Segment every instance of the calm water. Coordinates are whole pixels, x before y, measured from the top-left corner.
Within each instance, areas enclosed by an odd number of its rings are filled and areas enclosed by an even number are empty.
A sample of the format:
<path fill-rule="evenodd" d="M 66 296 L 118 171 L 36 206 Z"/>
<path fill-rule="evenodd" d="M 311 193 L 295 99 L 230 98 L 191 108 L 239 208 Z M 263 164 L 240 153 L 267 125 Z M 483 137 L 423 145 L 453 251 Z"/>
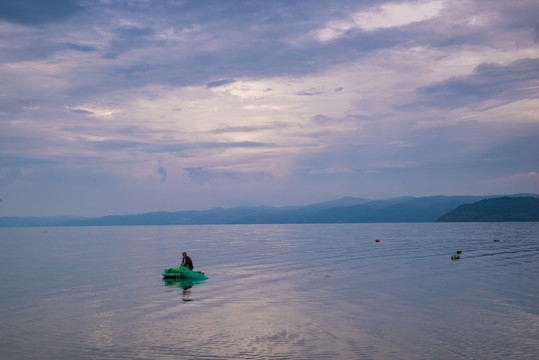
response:
<path fill-rule="evenodd" d="M 0 359 L 396 359 L 539 359 L 539 223 L 431 224 L 360 224 L 116 227 L 52 228 L 0 228 Z M 189 253 L 197 269 L 205 271 L 210 280 L 197 284 L 162 281 L 163 268 L 177 265 L 183 250 Z M 450 257 L 457 249 L 462 251 L 461 260 L 451 261 Z"/>

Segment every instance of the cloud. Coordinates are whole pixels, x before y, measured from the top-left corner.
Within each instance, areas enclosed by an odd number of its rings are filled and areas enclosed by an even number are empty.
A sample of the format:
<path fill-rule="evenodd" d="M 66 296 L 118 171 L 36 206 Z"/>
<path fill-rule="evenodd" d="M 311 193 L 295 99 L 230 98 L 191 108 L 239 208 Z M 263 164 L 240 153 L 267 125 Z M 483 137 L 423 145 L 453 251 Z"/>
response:
<path fill-rule="evenodd" d="M 310 174 L 319 175 L 324 175 L 343 174 L 350 174 L 354 172 L 350 169 L 346 168 L 327 168 L 325 169 L 310 170 L 309 172 Z"/>
<path fill-rule="evenodd" d="M 50 4 L 75 4 L 66 14 L 31 14 L 35 19 L 20 20 L 0 10 L 0 94 L 0 173 L 23 176 L 0 189 L 20 202 L 40 189 L 43 211 L 64 213 L 86 211 L 86 207 L 74 208 L 76 203 L 91 205 L 97 213 L 113 208 L 131 213 L 164 208 L 240 205 L 242 201 L 261 204 L 305 203 L 346 195 L 370 197 L 456 192 L 474 193 L 487 191 L 473 181 L 487 177 L 500 179 L 512 174 L 528 174 L 536 163 L 538 129 L 538 41 L 535 14 L 539 8 L 537 1 L 491 1 L 488 7 L 473 1 L 383 1 L 293 2 L 213 1 L 211 7 L 196 1 L 132 1 L 68 2 L 64 0 Z M 531 179 L 490 185 L 489 190 L 534 188 Z M 68 188 L 74 200 L 62 202 L 50 198 Z M 135 190 L 148 195 L 135 205 L 127 201 Z M 23 0 L 31 9 L 39 9 L 41 2 Z M 103 178 L 98 185 L 87 181 L 97 174 Z M 157 172 L 166 182 L 154 187 Z M 27 205 L 27 211 L 36 212 L 38 208 Z"/>
<path fill-rule="evenodd" d="M 85 115 L 94 115 L 94 112 L 88 110 L 82 109 L 78 109 L 68 108 L 68 110 L 74 113 Z"/>
<path fill-rule="evenodd" d="M 279 145 L 268 143 L 250 141 L 230 142 L 187 142 L 175 143 L 164 143 L 157 145 L 153 145 L 146 147 L 144 151 L 151 153 L 166 153 L 183 152 L 191 150 L 220 150 L 235 149 L 277 148 Z"/>
<path fill-rule="evenodd" d="M 100 50 L 97 48 L 92 46 L 86 45 L 77 44 L 73 43 L 68 43 L 67 46 L 71 49 L 82 52 L 94 52 Z"/>
<path fill-rule="evenodd" d="M 155 30 L 150 27 L 127 26 L 123 26 L 116 29 L 116 33 L 121 34 L 123 38 L 129 39 L 138 38 L 145 38 L 147 37 L 155 34 Z"/>
<path fill-rule="evenodd" d="M 0 2 L 0 19 L 19 24 L 33 26 L 63 21 L 69 17 L 81 11 L 83 8 L 79 5 L 77 0 L 50 0 L 46 1 L 36 0 L 4 0 Z"/>
<path fill-rule="evenodd" d="M 236 81 L 232 79 L 222 79 L 224 80 L 213 81 L 207 84 L 206 87 L 208 89 L 222 86 L 234 83 Z"/>
<path fill-rule="evenodd" d="M 0 95 L 0 113 L 11 114 L 20 114 L 24 112 L 26 108 L 36 104 L 38 101 L 38 99 L 26 98 L 14 95 L 8 96 L 10 95 Z"/>
<path fill-rule="evenodd" d="M 531 171 L 527 173 L 518 173 L 511 175 L 507 177 L 487 179 L 483 179 L 476 181 L 477 184 L 484 185 L 503 184 L 514 183 L 531 182 L 539 185 L 539 172 Z"/>
<path fill-rule="evenodd" d="M 164 41 L 156 36 L 156 32 L 154 28 L 147 26 L 135 26 L 130 25 L 126 26 L 121 26 L 112 30 L 110 33 L 108 43 L 105 47 L 108 51 L 102 55 L 102 59 L 116 59 L 120 56 L 134 50 L 147 48 L 148 47 L 154 47 L 162 43 Z M 140 71 L 141 67 L 146 70 L 153 68 L 145 64 L 144 65 L 138 64 L 133 64 L 129 67 L 135 69 L 135 71 Z M 134 70 L 128 69 L 122 69 L 124 73 L 130 73 Z"/>
<path fill-rule="evenodd" d="M 389 142 L 386 144 L 400 147 L 414 147 L 418 145 L 414 143 L 409 143 L 398 140 L 394 140 Z"/>
<path fill-rule="evenodd" d="M 437 107 L 453 109 L 465 106 L 472 107 L 481 106 L 491 99 L 495 103 L 487 103 L 488 106 L 505 104 L 518 100 L 539 98 L 539 92 L 536 85 L 539 80 L 539 58 L 517 60 L 505 66 L 493 63 L 483 63 L 476 67 L 472 75 L 451 78 L 440 83 L 419 88 L 417 92 L 420 97 L 419 104 Z"/>
<path fill-rule="evenodd" d="M 354 13 L 346 18 L 330 22 L 322 29 L 316 31 L 315 36 L 319 41 L 324 42 L 331 41 L 345 36 L 352 31 L 373 31 L 386 28 L 401 27 L 410 24 L 430 19 L 438 15 L 444 6 L 444 1 L 431 1 L 429 2 L 417 2 L 387 3 L 371 8 L 367 10 Z"/>
<path fill-rule="evenodd" d="M 323 93 L 315 90 L 317 89 L 313 88 L 310 88 L 312 89 L 304 90 L 300 91 L 296 93 L 297 95 L 306 96 L 319 95 Z"/>
<path fill-rule="evenodd" d="M 321 124 L 325 124 L 330 122 L 334 120 L 325 115 L 319 114 L 317 114 L 311 118 L 316 123 Z"/>
<path fill-rule="evenodd" d="M 139 147 L 142 145 L 145 145 L 145 143 L 137 141 L 121 140 L 102 140 L 100 141 L 92 141 L 92 144 L 102 149 L 113 150 L 120 150 L 131 149 Z"/>
<path fill-rule="evenodd" d="M 223 148 L 221 149 L 230 148 L 253 148 L 268 147 L 272 148 L 278 145 L 268 143 L 252 141 L 240 141 L 238 142 L 205 142 L 197 144 L 196 146 L 206 148 Z"/>
<path fill-rule="evenodd" d="M 21 171 L 17 169 L 15 170 L 9 169 L 11 170 L 1 169 L 0 172 L 0 186 L 7 186 L 13 183 L 18 180 L 22 179 L 23 175 Z M 2 201 L 0 198 L 0 202 Z"/>
<path fill-rule="evenodd" d="M 105 118 L 109 119 L 119 112 L 119 110 L 113 107 L 109 107 L 97 105 L 86 105 L 82 106 L 78 106 L 74 107 L 69 106 L 65 106 L 66 109 L 73 113 L 91 116 L 101 118 Z"/>
<path fill-rule="evenodd" d="M 508 181 L 532 180 L 538 182 L 539 182 L 539 173 L 534 171 L 531 171 L 527 173 L 520 173 L 511 175 L 508 179 Z"/>
<path fill-rule="evenodd" d="M 162 176 L 160 180 L 163 184 L 164 183 L 167 181 L 167 169 L 163 167 L 159 167 L 157 171 Z"/>
<path fill-rule="evenodd" d="M 198 184 L 203 184 L 215 178 L 215 175 L 210 172 L 206 171 L 202 168 L 184 168 L 184 170 L 188 171 L 191 181 Z"/>
<path fill-rule="evenodd" d="M 290 125 L 286 123 L 282 122 L 273 122 L 267 125 L 251 126 L 228 126 L 210 130 L 208 131 L 204 131 L 204 133 L 213 134 L 238 133 L 257 133 L 261 131 L 270 130 L 286 129 L 290 127 Z"/>
<path fill-rule="evenodd" d="M 368 165 L 369 168 L 376 169 L 396 169 L 407 168 L 417 166 L 419 165 L 419 163 L 414 161 L 383 161 L 385 162 L 372 163 Z"/>
<path fill-rule="evenodd" d="M 117 59 L 119 55 L 119 54 L 112 52 L 108 52 L 102 55 L 103 60 L 104 59 L 108 59 L 110 60 Z"/>

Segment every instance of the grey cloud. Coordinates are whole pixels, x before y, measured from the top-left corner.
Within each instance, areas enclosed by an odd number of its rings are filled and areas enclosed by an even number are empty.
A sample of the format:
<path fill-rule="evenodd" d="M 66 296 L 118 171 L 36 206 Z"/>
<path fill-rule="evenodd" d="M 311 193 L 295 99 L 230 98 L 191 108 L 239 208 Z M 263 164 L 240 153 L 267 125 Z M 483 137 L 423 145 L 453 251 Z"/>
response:
<path fill-rule="evenodd" d="M 114 132 L 117 134 L 123 135 L 128 134 L 140 136 L 145 136 L 148 134 L 168 134 L 168 130 L 154 129 L 150 127 L 142 126 L 135 126 L 131 125 L 129 126 L 123 126 L 116 128 Z"/>
<path fill-rule="evenodd" d="M 163 183 L 167 181 L 167 169 L 163 167 L 159 167 L 157 171 L 162 177 L 160 181 Z"/>
<path fill-rule="evenodd" d="M 231 180 L 235 182 L 240 181 L 247 179 L 250 179 L 254 181 L 265 179 L 271 179 L 275 178 L 272 175 L 265 172 L 261 172 L 250 174 L 245 174 L 232 171 L 214 171 L 216 170 L 209 171 L 202 167 L 195 167 L 191 168 L 182 169 L 188 171 L 191 181 L 195 183 L 202 184 L 214 179 L 218 178 Z"/>
<path fill-rule="evenodd" d="M 347 116 L 347 118 L 354 120 L 367 121 L 373 121 L 377 119 L 371 116 L 368 116 L 360 114 L 352 114 Z M 388 116 L 388 114 L 384 114 L 381 116 Z"/>
<path fill-rule="evenodd" d="M 143 63 L 139 64 L 138 64 L 130 66 L 126 66 L 116 70 L 116 74 L 120 74 L 129 77 L 133 77 L 150 72 L 151 72 L 157 69 L 157 67 Z"/>
<path fill-rule="evenodd" d="M 151 153 L 163 153 L 176 152 L 180 152 L 188 150 L 194 148 L 188 144 L 164 144 L 162 145 L 152 146 L 146 149 L 146 152 Z"/>
<path fill-rule="evenodd" d="M 134 141 L 114 140 L 106 140 L 104 141 L 92 141 L 91 143 L 98 147 L 102 149 L 111 150 L 120 150 L 139 147 L 140 146 L 145 144 L 141 142 Z"/>
<path fill-rule="evenodd" d="M 0 136 L 0 151 L 11 151 L 14 149 L 21 148 L 25 150 L 33 150 L 40 149 L 47 146 L 51 146 L 51 141 L 48 139 L 39 138 L 30 136 Z M 0 164 L 2 159 L 10 158 L 9 156 L 0 154 Z"/>
<path fill-rule="evenodd" d="M 108 52 L 103 55 L 102 56 L 103 59 L 114 59 L 118 58 L 118 54 L 112 52 Z"/>
<path fill-rule="evenodd" d="M 499 13 L 504 15 L 499 17 L 498 21 L 500 21 L 506 29 L 530 29 L 534 31 L 536 36 L 536 41 L 539 40 L 539 25 L 538 21 L 539 5 L 536 0 L 522 0 L 524 1 L 513 2 L 501 1 L 499 4 L 500 8 Z"/>
<path fill-rule="evenodd" d="M 22 179 L 23 177 L 22 172 L 18 170 L 13 170 L 11 171 L 3 171 L 0 175 L 0 186 L 5 186 L 9 185 L 17 180 Z M 1 203 L 2 199 L 0 199 Z"/>
<path fill-rule="evenodd" d="M 156 129 L 150 128 L 152 127 L 142 126 L 136 126 L 130 125 L 132 126 L 122 126 L 115 129 L 115 133 L 120 135 L 124 135 L 128 134 L 135 135 L 139 137 L 144 137 L 149 134 L 160 134 L 165 135 L 169 133 L 168 130 Z"/>
<path fill-rule="evenodd" d="M 179 152 L 194 149 L 218 149 L 241 148 L 274 148 L 279 146 L 271 143 L 256 142 L 250 141 L 241 141 L 239 142 L 201 142 L 193 143 L 171 144 L 165 144 L 160 146 L 152 147 L 146 151 L 156 153 L 171 152 Z"/>
<path fill-rule="evenodd" d="M 98 51 L 99 49 L 95 47 L 78 43 L 78 39 L 71 41 L 64 41 L 70 36 L 60 32 L 63 31 L 70 32 L 70 24 L 64 24 L 59 32 L 56 28 L 49 28 L 42 26 L 38 28 L 29 28 L 22 31 L 18 30 L 15 26 L 10 25 L 6 28 L 12 29 L 10 40 L 0 44 L 0 62 L 13 62 L 39 60 L 49 58 L 59 51 L 64 51 L 68 49 L 86 53 Z M 84 31 L 86 23 L 81 22 L 81 30 L 76 31 Z"/>
<path fill-rule="evenodd" d="M 207 148 L 250 148 L 269 147 L 273 148 L 278 146 L 277 145 L 269 143 L 258 142 L 250 141 L 241 141 L 239 142 L 211 142 L 201 143 L 202 147 Z"/>
<path fill-rule="evenodd" d="M 303 91 L 296 93 L 297 95 L 306 96 L 319 95 L 323 92 L 315 91 L 316 89 L 315 88 L 311 88 L 311 89 Z"/>
<path fill-rule="evenodd" d="M 33 165 L 46 163 L 47 161 L 42 159 L 25 157 L 15 156 L 10 156 L 2 155 L 0 158 L 0 168 L 18 168 Z"/>
<path fill-rule="evenodd" d="M 155 32 L 152 28 L 148 27 L 121 27 L 116 30 L 116 33 L 121 34 L 123 38 L 143 38 L 155 34 Z"/>
<path fill-rule="evenodd" d="M 446 24 L 447 28 L 443 32 L 431 31 L 426 27 L 423 32 L 424 34 L 423 38 L 432 45 L 437 47 L 461 45 L 463 44 L 484 46 L 485 44 L 494 43 L 498 46 L 503 40 L 507 39 L 508 34 L 513 34 L 511 37 L 516 39 L 518 47 L 520 42 L 528 42 L 527 38 L 530 33 L 535 35 L 535 41 L 537 41 L 539 36 L 539 28 L 537 20 L 537 15 L 539 12 L 539 3 L 534 0 L 510 1 L 497 0 L 489 2 L 489 8 L 486 12 L 484 7 L 480 2 L 465 4 L 466 9 L 462 8 L 458 13 L 461 18 L 456 18 L 452 25 Z M 467 18 L 477 18 L 481 19 L 480 24 L 476 23 L 468 23 L 462 22 Z M 425 26 L 432 28 L 428 22 Z"/>
<path fill-rule="evenodd" d="M 14 23 L 31 26 L 57 22 L 64 20 L 80 11 L 82 8 L 76 0 L 49 0 L 45 1 L 41 0 L 2 0 L 0 3 L 0 19 Z"/>
<path fill-rule="evenodd" d="M 342 117 L 333 118 L 322 114 L 317 114 L 310 118 L 314 122 L 323 125 L 331 122 L 336 124 L 338 123 L 347 122 L 370 121 L 374 120 L 374 118 L 358 114 L 347 114 L 346 116 Z"/>
<path fill-rule="evenodd" d="M 3 95 L 5 96 L 0 96 L 0 113 L 17 114 L 23 113 L 25 111 L 25 107 L 33 105 L 41 101 L 40 100 L 28 98 L 20 98 L 13 96 L 9 96 Z"/>
<path fill-rule="evenodd" d="M 33 32 L 31 36 L 22 36 L 19 38 L 14 37 L 12 42 L 3 44 L 3 45 L 0 49 L 0 62 L 11 62 L 35 60 L 45 59 L 50 57 L 57 52 L 69 49 L 81 52 L 88 53 L 99 51 L 99 49 L 91 46 L 69 42 L 67 43 L 51 41 L 51 33 L 46 31 L 41 31 L 39 32 Z"/>
<path fill-rule="evenodd" d="M 94 15 L 81 19 L 81 27 L 93 27 L 117 16 L 144 21 L 147 26 L 133 27 L 122 27 L 112 30 L 114 37 L 103 49 L 102 59 L 118 60 L 121 55 L 132 49 L 152 46 L 152 53 L 126 63 L 111 61 L 114 67 L 105 68 L 104 76 L 96 76 L 91 69 L 78 75 L 82 83 L 80 91 L 92 91 L 97 92 L 152 83 L 164 83 L 178 85 L 207 84 L 208 88 L 229 84 L 234 78 L 254 76 L 276 76 L 291 75 L 300 76 L 334 64 L 356 60 L 373 50 L 398 46 L 403 44 L 444 46 L 448 44 L 492 41 L 481 27 L 473 34 L 467 30 L 453 39 L 446 38 L 451 31 L 441 33 L 432 31 L 429 24 L 423 23 L 403 28 L 366 32 L 358 31 L 326 44 L 307 42 L 298 46 L 290 44 L 287 40 L 301 37 L 313 30 L 319 29 L 322 24 L 379 3 L 372 1 L 344 1 L 332 5 L 331 11 L 327 11 L 327 3 L 314 1 L 307 4 L 300 2 L 273 3 L 227 2 L 211 1 L 206 3 L 195 2 L 175 3 L 171 2 L 122 4 L 109 2 L 87 5 L 85 13 Z M 15 48 L 0 52 L 4 58 L 47 57 L 59 49 L 56 45 L 40 38 L 39 42 L 25 44 L 23 50 Z M 182 34 L 183 29 L 196 25 L 200 30 L 185 34 L 186 41 L 170 43 L 165 40 L 159 40 L 154 36 L 158 29 L 170 28 L 177 34 Z M 91 46 L 80 45 L 75 40 L 70 48 L 79 51 L 94 52 Z M 297 94 L 306 96 L 319 94 L 313 90 L 305 90 Z M 91 75 L 94 85 L 90 90 L 85 78 Z M 110 77 L 115 77 L 116 81 L 111 82 Z M 32 51 L 24 52 L 31 47 Z"/>
<path fill-rule="evenodd" d="M 67 43 L 66 45 L 71 49 L 82 52 L 94 52 L 100 50 L 92 46 L 76 44 L 74 43 Z"/>
<path fill-rule="evenodd" d="M 221 86 L 233 83 L 236 81 L 232 79 L 224 79 L 222 80 L 214 81 L 207 84 L 206 87 L 207 88 L 212 88 Z"/>
<path fill-rule="evenodd" d="M 4 63 L 9 62 L 13 62 L 35 60 L 48 58 L 57 51 L 60 50 L 65 49 L 65 45 L 53 43 L 43 38 L 43 36 L 39 34 L 33 34 L 30 38 L 25 37 L 18 39 L 17 37 L 14 42 L 11 42 L 0 45 L 0 62 Z"/>
<path fill-rule="evenodd" d="M 539 79 L 539 58 L 518 60 L 506 66 L 489 63 L 485 63 L 478 66 L 472 75 L 453 78 L 440 83 L 424 87 L 416 90 L 421 99 L 415 105 L 426 105 L 452 109 L 465 106 L 476 106 L 481 104 L 484 100 L 497 99 L 505 104 L 520 99 L 530 99 L 539 97 L 539 91 L 536 84 Z"/>
<path fill-rule="evenodd" d="M 359 6 L 354 2 L 341 2 L 333 7 L 330 15 L 323 2 L 311 2 L 307 5 L 300 2 L 291 2 L 274 4 L 241 2 L 213 2 L 206 4 L 191 2 L 181 4 L 163 3 L 154 4 L 140 3 L 136 6 L 109 3 L 89 4 L 84 13 L 93 16 L 81 17 L 80 28 L 91 34 L 97 25 L 106 28 L 107 21 L 116 17 L 143 21 L 149 26 L 111 28 L 113 37 L 108 44 L 99 49 L 73 41 L 66 45 L 74 50 L 91 53 L 102 49 L 101 59 L 113 60 L 98 72 L 94 71 L 91 66 L 83 68 L 73 79 L 73 94 L 96 93 L 151 83 L 164 83 L 179 86 L 206 83 L 208 88 L 232 83 L 237 77 L 291 75 L 298 76 L 318 70 L 322 67 L 352 60 L 372 49 L 398 45 L 410 41 L 410 33 L 397 32 L 374 34 L 363 34 L 325 44 L 309 43 L 298 46 L 291 45 L 287 40 L 302 36 L 307 32 L 319 28 L 320 24 L 342 14 L 347 14 Z M 67 46 L 39 37 L 39 41 L 24 37 L 24 46 L 0 52 L 5 59 L 46 58 Z M 192 36 L 187 32 L 185 41 L 178 42 L 154 36 L 158 29 L 172 29 L 177 34 L 182 34 L 185 28 L 196 25 L 199 30 L 194 31 Z M 152 52 L 137 58 L 120 59 L 121 55 L 133 49 L 141 49 L 151 46 Z M 317 91 L 305 90 L 298 95 L 318 95 Z M 47 39 L 54 39 L 55 33 L 46 31 Z M 361 6 L 370 5 L 362 2 Z"/>
<path fill-rule="evenodd" d="M 218 29 L 210 29 L 216 34 L 208 33 L 204 35 L 219 38 L 222 43 L 228 45 L 219 47 L 216 51 L 209 52 L 202 48 L 200 50 L 196 44 L 190 49 L 192 56 L 179 58 L 172 57 L 168 66 L 166 58 L 163 68 L 168 70 L 166 74 L 159 72 L 156 77 L 162 81 L 185 84 L 199 83 L 219 77 L 227 80 L 241 77 L 284 76 L 290 75 L 299 76 L 318 71 L 323 67 L 356 60 L 374 50 L 389 48 L 414 41 L 422 29 L 411 29 L 404 31 L 389 30 L 373 33 L 359 33 L 352 37 L 340 39 L 326 44 L 310 42 L 297 46 L 289 45 L 282 37 L 302 37 L 308 28 L 290 28 L 285 26 L 281 29 L 279 24 L 268 24 L 265 28 L 269 28 L 268 32 L 273 32 L 277 34 L 259 33 L 241 33 L 242 42 L 229 41 L 225 34 L 221 34 Z M 317 95 L 322 93 L 313 89 L 306 89 L 296 94 L 304 96 Z M 207 83 L 208 88 L 228 83 L 211 81 Z M 230 37 L 240 37 L 240 34 L 231 34 Z M 420 44 L 425 43 L 429 38 L 422 41 L 416 41 Z M 314 26 L 309 24 L 302 24 L 306 26 Z M 227 32 L 234 31 L 228 28 Z M 196 73 L 191 70 L 196 68 Z"/>
<path fill-rule="evenodd" d="M 270 124 L 262 126 L 233 126 L 225 127 L 204 132 L 204 133 L 213 134 L 233 133 L 238 132 L 256 132 L 266 130 L 282 129 L 290 127 L 290 125 L 286 123 L 282 122 L 275 122 Z"/>
<path fill-rule="evenodd" d="M 325 115 L 320 114 L 316 114 L 318 115 L 313 116 L 312 120 L 315 122 L 319 124 L 324 124 L 330 122 L 332 119 Z"/>
<path fill-rule="evenodd" d="M 499 163 L 504 163 L 504 167 L 512 168 L 517 166 L 522 169 L 526 169 L 533 170 L 533 168 L 529 168 L 529 164 L 537 164 L 537 162 L 539 151 L 539 144 L 537 140 L 537 134 L 539 134 L 539 124 L 530 124 L 522 128 L 522 132 L 516 138 L 504 139 L 502 143 L 497 143 L 496 146 L 486 148 L 478 157 L 489 159 L 499 159 Z"/>
<path fill-rule="evenodd" d="M 184 170 L 188 171 L 190 179 L 195 183 L 203 184 L 204 183 L 216 177 L 210 172 L 206 171 L 202 168 L 198 167 L 200 168 L 184 168 Z"/>
<path fill-rule="evenodd" d="M 70 111 L 74 113 L 86 115 L 90 115 L 94 114 L 94 112 L 86 110 L 78 109 L 70 109 Z"/>
<path fill-rule="evenodd" d="M 3 175 L 22 166 L 48 167 L 52 179 L 64 178 L 66 174 L 58 174 L 49 164 L 65 167 L 72 163 L 87 168 L 117 159 L 107 158 L 108 150 L 173 154 L 180 157 L 203 156 L 206 148 L 215 153 L 237 148 L 246 150 L 276 148 L 281 143 L 217 141 L 221 136 L 212 139 L 206 134 L 246 133 L 286 128 L 286 123 L 270 123 L 252 127 L 249 118 L 237 119 L 237 123 L 246 126 L 226 126 L 194 134 L 180 133 L 188 139 L 197 139 L 201 133 L 208 142 L 175 142 L 149 116 L 142 127 L 124 127 L 123 118 L 107 120 L 83 117 L 92 113 L 85 110 L 65 111 L 63 106 L 125 100 L 137 96 L 152 96 L 152 90 L 191 85 L 212 87 L 230 84 L 236 79 L 260 80 L 275 77 L 300 79 L 305 74 L 321 75 L 327 72 L 325 68 L 337 64 L 345 71 L 348 63 L 360 63 L 369 66 L 373 51 L 396 48 L 400 50 L 417 47 L 444 54 L 464 51 L 510 51 L 516 46 L 533 51 L 529 42 L 537 28 L 536 7 L 528 0 L 514 2 L 492 1 L 488 9 L 479 10 L 480 4 L 466 3 L 470 8 L 397 29 L 390 28 L 367 32 L 354 29 L 341 38 L 323 44 L 308 36 L 329 24 L 381 1 L 337 1 L 328 6 L 328 1 L 284 1 L 268 2 L 246 1 L 85 1 L 84 12 L 61 24 L 45 26 L 66 17 L 43 17 L 39 27 L 25 27 L 4 23 L 7 40 L 0 44 L 0 61 L 11 62 L 23 71 L 15 72 L 5 65 L 2 79 L 11 95 L 0 100 L 6 133 L 33 134 L 35 130 L 23 124 L 10 124 L 10 117 L 51 125 L 51 132 L 41 134 L 44 139 L 0 139 L 0 150 L 6 154 L 19 154 L 20 158 L 0 158 Z M 380 138 L 392 131 L 384 120 L 397 118 L 397 114 L 380 114 L 359 106 L 342 109 L 344 115 L 328 118 L 321 109 L 312 109 L 311 121 L 334 125 L 302 129 L 307 132 L 296 146 L 304 146 L 310 157 L 306 163 L 294 155 L 295 169 L 321 169 L 325 172 L 346 169 L 362 169 L 368 164 L 401 164 L 408 159 L 449 158 L 455 143 L 445 140 L 448 130 L 424 129 L 390 139 L 412 142 L 420 144 L 415 148 L 409 147 L 383 146 L 389 140 Z M 441 107 L 441 112 L 432 112 L 432 117 L 443 116 L 443 109 L 480 104 L 490 98 L 499 102 L 536 97 L 537 60 L 529 59 L 508 65 L 482 64 L 472 75 L 451 79 L 417 90 L 418 103 L 409 105 Z M 216 177 L 230 180 L 247 176 L 185 164 L 193 182 L 204 182 Z M 51 133 L 55 129 L 121 140 L 73 143 Z M 33 86 L 37 78 L 27 78 L 42 67 L 42 77 L 50 76 L 70 88 Z M 496 15 L 484 22 L 466 25 L 456 24 L 455 14 L 467 19 L 484 11 Z M 321 85 L 307 82 L 298 94 L 296 100 L 320 94 Z M 98 151 L 94 158 L 78 158 L 72 146 L 91 147 Z M 393 51 L 380 51 L 381 66 L 401 63 Z M 343 95 L 343 84 L 333 83 L 324 92 L 333 96 Z M 167 179 L 165 167 L 151 170 L 156 178 Z M 41 64 L 15 63 L 20 60 L 47 59 L 52 59 Z M 455 127 L 451 141 L 470 128 Z M 537 135 L 537 128 L 524 130 L 517 123 L 514 130 Z M 408 64 L 404 62 L 391 70 L 398 76 Z M 74 178 L 75 182 L 94 186 L 82 175 Z M 343 123 L 358 123 L 357 130 L 339 126 Z M 531 158 L 536 152 L 530 150 L 525 164 L 535 164 Z M 115 27 L 117 23 L 140 24 L 135 27 Z M 2 10 L 7 2 L 0 3 L 0 19 L 7 16 Z M 55 154 L 48 157 L 43 149 L 55 149 Z M 476 129 L 477 139 L 482 139 L 483 128 Z M 405 110 L 399 114 L 404 120 L 411 117 Z M 40 166 L 40 158 L 49 159 L 47 166 Z M 152 137 L 167 140 L 151 141 L 148 134 L 160 134 Z M 350 78 L 358 76 L 350 66 Z M 22 0 L 21 4 L 38 2 Z M 349 189 L 357 189 L 357 181 Z M 389 97 L 394 89 L 387 89 Z"/>
<path fill-rule="evenodd" d="M 107 52 L 101 57 L 105 59 L 116 59 L 120 55 L 134 49 L 143 48 L 149 46 L 158 46 L 165 43 L 161 41 L 152 38 L 156 31 L 150 27 L 121 27 L 114 30 L 115 38 L 110 41 Z"/>
<path fill-rule="evenodd" d="M 183 44 L 174 43 L 178 48 L 174 51 L 165 50 L 171 45 L 165 41 L 159 45 L 154 38 L 151 44 L 158 52 L 167 52 L 167 56 L 158 57 L 148 56 L 145 61 L 156 70 L 149 73 L 137 73 L 129 79 L 137 83 L 160 82 L 187 85 L 206 83 L 207 88 L 229 84 L 237 77 L 260 76 L 300 75 L 315 71 L 321 67 L 355 59 L 371 49 L 397 45 L 410 41 L 409 33 L 394 32 L 380 35 L 364 34 L 352 39 L 344 39 L 327 44 L 309 43 L 298 46 L 291 45 L 287 40 L 303 36 L 306 32 L 317 29 L 322 21 L 331 19 L 322 3 L 311 3 L 307 6 L 299 2 L 269 5 L 263 3 L 249 4 L 245 2 L 239 2 L 232 5 L 227 2 L 213 2 L 212 6 L 188 3 L 169 8 L 170 4 L 157 6 L 149 14 L 148 22 L 152 23 L 152 16 L 163 15 L 161 27 L 168 25 L 179 33 L 190 24 L 195 24 L 201 29 L 193 34 L 192 39 L 188 40 L 188 48 Z M 152 33 L 152 29 L 125 29 L 116 33 L 118 39 L 112 42 L 108 51 L 102 58 L 115 59 L 130 48 L 146 46 L 147 39 Z M 333 17 L 340 13 L 347 14 L 352 6 L 341 3 L 333 8 Z M 301 95 L 313 95 L 313 91 L 303 91 Z M 216 44 L 211 46 L 212 50 L 208 50 L 208 44 Z"/>

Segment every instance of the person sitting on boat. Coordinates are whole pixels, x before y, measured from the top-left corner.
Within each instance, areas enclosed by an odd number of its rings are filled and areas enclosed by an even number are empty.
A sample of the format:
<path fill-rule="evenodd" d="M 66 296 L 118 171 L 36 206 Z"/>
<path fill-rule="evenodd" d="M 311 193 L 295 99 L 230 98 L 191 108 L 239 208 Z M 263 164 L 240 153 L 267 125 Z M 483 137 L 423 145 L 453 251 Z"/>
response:
<path fill-rule="evenodd" d="M 185 253 L 184 251 L 182 255 L 183 257 L 181 265 L 186 267 L 190 270 L 193 270 L 193 264 L 191 258 L 187 255 L 186 251 Z"/>

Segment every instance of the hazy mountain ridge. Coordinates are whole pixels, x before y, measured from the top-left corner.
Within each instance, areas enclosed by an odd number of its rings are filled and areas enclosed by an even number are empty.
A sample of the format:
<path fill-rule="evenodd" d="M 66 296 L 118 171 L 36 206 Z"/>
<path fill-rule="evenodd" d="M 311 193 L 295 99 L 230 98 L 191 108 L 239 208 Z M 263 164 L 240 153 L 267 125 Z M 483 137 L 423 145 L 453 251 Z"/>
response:
<path fill-rule="evenodd" d="M 66 217 L 0 217 L 0 227 L 72 226 L 172 225 L 246 224 L 276 224 L 299 223 L 372 223 L 395 222 L 436 222 L 448 213 L 462 205 L 475 203 L 482 200 L 497 198 L 503 198 L 526 197 L 537 198 L 538 194 L 514 194 L 516 195 L 469 196 L 400 197 L 382 200 L 372 200 L 348 197 L 326 202 L 312 204 L 305 206 L 293 206 L 281 207 L 259 206 L 252 207 L 246 206 L 230 208 L 215 208 L 207 210 L 188 210 L 173 212 L 159 211 L 140 214 L 124 215 L 112 215 L 94 218 Z M 458 221 L 471 221 L 469 220 L 454 220 Z"/>
<path fill-rule="evenodd" d="M 539 221 L 539 198 L 528 196 L 530 197 L 503 197 L 483 200 L 469 204 L 462 205 L 442 216 L 437 220 L 440 222 L 495 222 L 512 221 L 516 222 Z"/>
<path fill-rule="evenodd" d="M 0 227 L 37 227 L 60 226 L 64 226 L 65 223 L 69 221 L 84 220 L 89 219 L 84 217 L 72 216 L 61 216 L 23 217 L 8 216 L 4 217 L 0 217 Z"/>

